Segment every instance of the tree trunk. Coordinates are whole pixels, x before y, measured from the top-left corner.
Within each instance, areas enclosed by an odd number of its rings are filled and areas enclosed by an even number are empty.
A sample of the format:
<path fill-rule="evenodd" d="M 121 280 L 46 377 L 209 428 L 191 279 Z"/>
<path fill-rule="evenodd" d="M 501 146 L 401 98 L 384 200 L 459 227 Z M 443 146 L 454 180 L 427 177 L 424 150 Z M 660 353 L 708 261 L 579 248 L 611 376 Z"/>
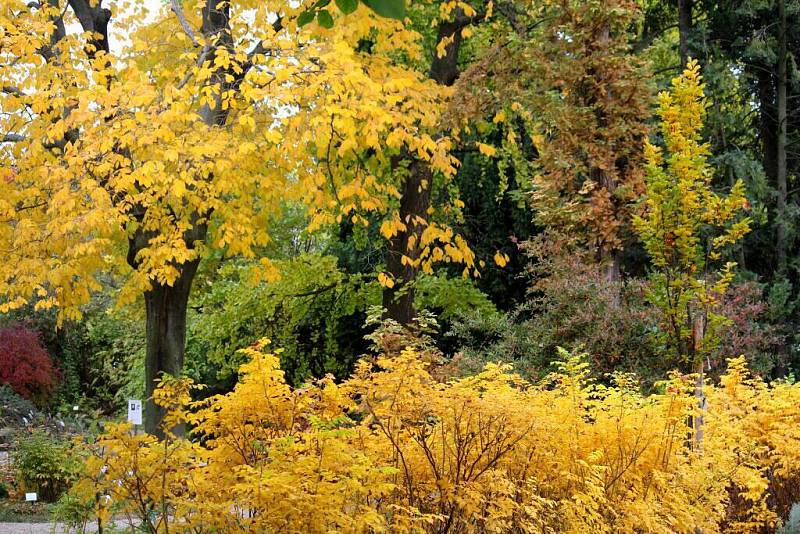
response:
<path fill-rule="evenodd" d="M 775 118 L 777 113 L 775 103 L 775 91 L 774 78 L 771 72 L 767 70 L 767 65 L 757 67 L 754 73 L 757 79 L 760 121 L 759 128 L 759 137 L 762 147 L 762 164 L 768 181 L 773 184 L 777 183 L 777 124 Z"/>
<path fill-rule="evenodd" d="M 163 372 L 178 377 L 182 370 L 184 360 L 186 321 L 189 297 L 193 280 L 200 262 L 199 258 L 176 266 L 179 272 L 177 279 L 169 286 L 153 282 L 152 287 L 144 294 L 146 317 L 145 397 L 144 408 L 144 427 L 146 432 L 162 437 L 163 432 L 160 426 L 165 412 L 154 404 L 152 397 L 155 387 L 155 381 Z M 141 250 L 147 247 L 154 234 L 138 231 L 129 240 L 127 261 L 135 270 L 139 265 L 137 256 Z M 194 249 L 195 244 L 204 240 L 207 233 L 207 224 L 195 222 L 192 228 L 183 235 L 189 249 Z M 178 434 L 182 434 L 183 428 L 172 429 Z"/>
<path fill-rule="evenodd" d="M 609 83 L 607 73 L 601 70 L 590 69 L 589 74 L 596 79 L 601 90 L 597 97 L 592 96 L 589 100 L 590 104 L 594 106 L 595 100 L 603 98 L 603 106 L 595 106 L 595 115 L 598 125 L 603 129 L 608 127 L 608 111 L 614 106 L 613 101 L 615 97 L 613 84 Z M 604 279 L 609 285 L 621 281 L 622 249 L 616 247 L 609 249 L 604 245 L 600 245 L 598 259 L 604 271 Z M 608 192 L 611 198 L 615 199 L 618 183 L 617 176 L 621 176 L 625 173 L 627 164 L 624 158 L 617 158 L 614 163 L 619 174 L 612 173 L 603 166 L 592 168 L 590 172 L 592 179 Z M 611 29 L 609 24 L 604 24 L 595 38 L 601 48 L 606 48 L 611 38 Z M 621 287 L 614 287 L 610 303 L 613 309 L 618 309 L 621 302 Z M 618 206 L 614 201 L 615 218 L 619 219 Z"/>
<path fill-rule="evenodd" d="M 786 152 L 787 140 L 787 39 L 785 0 L 778 0 L 779 30 L 779 48 L 777 62 L 776 99 L 778 131 L 777 137 L 776 180 L 777 195 L 775 216 L 776 220 L 776 248 L 777 270 L 778 274 L 785 275 L 787 267 L 787 230 L 786 211 L 787 189 L 787 156 Z"/>
<path fill-rule="evenodd" d="M 419 265 L 411 263 L 418 261 L 421 250 L 419 242 L 425 224 L 419 224 L 419 219 L 426 219 L 430 200 L 431 171 L 427 163 L 414 159 L 408 170 L 409 174 L 403 187 L 400 210 L 400 219 L 406 226 L 406 230 L 401 232 L 389 241 L 387 260 L 387 270 L 394 277 L 395 285 L 391 288 L 385 288 L 383 294 L 383 304 L 388 317 L 402 324 L 409 324 L 415 316 L 413 282 L 420 269 Z"/>
<path fill-rule="evenodd" d="M 192 283 L 200 260 L 195 260 L 180 266 L 181 274 L 172 286 L 156 284 L 144 294 L 146 309 L 146 336 L 147 340 L 145 366 L 145 400 L 144 427 L 146 432 L 163 438 L 163 430 L 159 426 L 165 415 L 164 409 L 155 405 L 152 397 L 157 379 L 164 373 L 175 377 L 180 376 L 184 361 L 187 308 Z M 177 435 L 183 435 L 183 427 L 172 429 Z"/>
<path fill-rule="evenodd" d="M 690 55 L 689 37 L 693 26 L 692 16 L 693 0 L 678 0 L 678 18 L 679 40 L 679 49 L 682 68 L 686 66 Z"/>
<path fill-rule="evenodd" d="M 702 443 L 704 435 L 704 416 L 707 409 L 707 400 L 704 394 L 704 364 L 702 359 L 701 359 L 696 370 L 697 375 L 695 381 L 695 389 L 694 394 L 697 404 L 697 412 L 693 418 L 694 440 L 694 450 L 700 451 L 702 447 Z"/>
<path fill-rule="evenodd" d="M 694 450 L 701 451 L 704 432 L 704 417 L 707 407 L 707 400 L 704 393 L 705 378 L 704 373 L 704 343 L 706 332 L 706 317 L 705 313 L 697 313 L 692 320 L 692 338 L 689 351 L 691 360 L 695 362 L 695 370 L 696 374 L 694 395 L 697 403 L 696 412 L 692 418 L 692 427 L 694 431 L 694 439 L 693 444 Z"/>
<path fill-rule="evenodd" d="M 413 265 L 407 261 L 403 261 L 404 256 L 412 260 L 417 260 L 421 251 L 419 241 L 426 224 L 420 224 L 418 220 L 427 220 L 431 197 L 432 172 L 427 163 L 416 158 L 409 158 L 408 175 L 404 182 L 399 215 L 401 220 L 407 228 L 389 241 L 387 254 L 386 267 L 396 284 L 391 288 L 384 288 L 382 298 L 387 317 L 401 324 L 409 324 L 417 314 L 414 308 L 414 281 L 419 271 L 419 264 Z M 437 42 L 447 39 L 452 39 L 445 48 L 445 53 L 441 57 L 434 51 L 428 76 L 440 85 L 451 86 L 459 76 L 457 61 L 462 40 L 461 30 L 472 21 L 459 11 L 453 21 L 442 22 L 439 26 Z"/>
<path fill-rule="evenodd" d="M 623 251 L 618 248 L 606 253 L 604 260 L 603 258 L 605 273 L 605 281 L 609 283 L 615 283 L 621 281 L 622 277 L 621 272 L 622 257 Z"/>

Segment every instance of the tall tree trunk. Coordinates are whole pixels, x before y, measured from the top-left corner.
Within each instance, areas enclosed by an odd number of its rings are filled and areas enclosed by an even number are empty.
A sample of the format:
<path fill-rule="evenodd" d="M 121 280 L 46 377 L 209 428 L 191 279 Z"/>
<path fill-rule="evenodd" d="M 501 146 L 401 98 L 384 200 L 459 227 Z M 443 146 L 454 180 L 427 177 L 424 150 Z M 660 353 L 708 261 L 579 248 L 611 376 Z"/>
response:
<path fill-rule="evenodd" d="M 623 251 L 619 249 L 614 249 L 614 250 L 607 252 L 602 260 L 605 265 L 605 278 L 606 282 L 613 283 L 621 281 L 622 277 L 621 268 Z M 616 305 L 619 305 L 618 293 L 617 295 Z"/>
<path fill-rule="evenodd" d="M 146 310 L 146 336 L 147 340 L 145 366 L 145 432 L 159 436 L 164 436 L 159 426 L 165 415 L 164 409 L 156 405 L 152 399 L 156 381 L 163 373 L 179 377 L 183 368 L 184 360 L 187 308 L 192 283 L 199 264 L 199 259 L 183 264 L 180 268 L 181 274 L 171 287 L 155 283 L 144 295 Z M 182 436 L 183 427 L 172 430 Z"/>
<path fill-rule="evenodd" d="M 759 137 L 761 144 L 761 160 L 768 183 L 773 184 L 777 190 L 779 181 L 778 174 L 778 130 L 776 102 L 776 79 L 767 65 L 761 65 L 754 69 L 754 74 L 757 79 L 759 116 L 760 120 L 759 129 Z M 781 201 L 778 199 L 773 213 L 776 220 L 779 211 L 777 205 Z M 777 260 L 777 250 L 775 256 Z"/>
<path fill-rule="evenodd" d="M 608 83 L 607 72 L 590 69 L 589 74 L 596 79 L 598 84 L 602 89 L 598 98 L 602 98 L 603 106 L 595 106 L 595 115 L 597 122 L 601 129 L 608 128 L 608 112 L 612 107 L 615 96 L 613 84 Z M 616 247 L 610 249 L 601 244 L 598 256 L 599 261 L 604 271 L 605 282 L 614 283 L 621 281 L 622 249 Z M 595 182 L 608 192 L 613 202 L 618 185 L 617 175 L 601 166 L 592 168 L 590 174 Z M 606 49 L 611 38 L 611 29 L 609 24 L 605 24 L 599 31 L 595 39 L 601 49 Z M 621 301 L 620 288 L 615 288 L 610 304 L 614 309 L 618 309 Z M 616 169 L 620 176 L 624 173 L 627 162 L 622 158 L 618 158 L 615 162 Z M 590 104 L 595 105 L 595 97 L 590 98 Z M 619 217 L 617 208 L 615 204 L 615 217 Z"/>
<path fill-rule="evenodd" d="M 693 25 L 692 14 L 693 4 L 693 0 L 678 0 L 678 18 L 679 40 L 679 49 L 682 68 L 685 67 L 690 56 L 690 51 L 689 40 Z"/>
<path fill-rule="evenodd" d="M 200 260 L 194 260 L 175 266 L 179 272 L 177 279 L 170 286 L 154 282 L 149 290 L 144 294 L 146 317 L 146 337 L 144 425 L 145 431 L 161 437 L 163 433 L 159 427 L 165 412 L 154 404 L 152 397 L 155 387 L 155 380 L 163 373 L 179 377 L 183 367 L 185 347 L 186 318 L 191 288 Z M 127 261 L 135 269 L 139 266 L 137 256 L 140 251 L 148 246 L 154 234 L 138 231 L 129 240 Z M 192 228 L 183 235 L 189 249 L 194 248 L 195 243 L 204 241 L 207 233 L 206 223 L 195 223 Z M 181 435 L 183 428 L 172 429 Z"/>
<path fill-rule="evenodd" d="M 773 184 L 777 183 L 777 131 L 775 97 L 775 80 L 767 65 L 756 67 L 754 74 L 757 80 L 759 105 L 759 137 L 762 147 L 762 164 L 768 181 Z"/>
<path fill-rule="evenodd" d="M 776 152 L 776 181 L 777 195 L 775 216 L 776 220 L 776 247 L 777 271 L 779 275 L 785 275 L 787 267 L 787 229 L 786 212 L 787 190 L 787 156 L 786 152 L 787 140 L 787 25 L 785 6 L 785 0 L 778 0 L 779 32 L 779 44 L 776 87 L 777 124 L 778 128 Z"/>
<path fill-rule="evenodd" d="M 391 239 L 388 246 L 386 264 L 387 270 L 396 282 L 392 288 L 384 288 L 382 298 L 387 317 L 403 324 L 409 324 L 417 314 L 414 308 L 414 281 L 420 269 L 419 265 L 402 260 L 405 257 L 412 260 L 417 260 L 421 251 L 418 243 L 426 224 L 420 224 L 419 220 L 427 220 L 431 199 L 432 171 L 426 162 L 413 158 L 408 165 L 408 175 L 403 186 L 400 210 L 400 220 L 406 225 L 406 229 Z M 429 77 L 440 85 L 451 86 L 459 76 L 457 61 L 462 40 L 461 30 L 472 21 L 460 11 L 453 21 L 443 22 L 439 25 L 437 43 L 447 39 L 452 39 L 445 48 L 445 54 L 440 57 L 434 49 L 429 73 Z M 395 168 L 399 170 L 399 162 L 395 162 Z"/>

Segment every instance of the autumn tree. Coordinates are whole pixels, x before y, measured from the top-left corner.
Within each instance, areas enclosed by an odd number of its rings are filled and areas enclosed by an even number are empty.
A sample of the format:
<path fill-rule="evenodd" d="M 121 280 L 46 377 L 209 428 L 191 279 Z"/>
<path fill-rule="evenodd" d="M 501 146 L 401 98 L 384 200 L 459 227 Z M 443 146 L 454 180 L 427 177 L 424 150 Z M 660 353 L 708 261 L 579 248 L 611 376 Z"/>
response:
<path fill-rule="evenodd" d="M 415 315 L 414 304 L 414 280 L 420 270 L 430 271 L 431 260 L 446 255 L 455 256 L 466 264 L 467 272 L 474 262 L 472 254 L 461 237 L 456 242 L 457 249 L 448 251 L 437 246 L 434 240 L 438 231 L 436 225 L 431 224 L 431 196 L 437 169 L 409 151 L 396 156 L 392 163 L 393 171 L 405 174 L 395 224 L 383 232 L 390 239 L 385 263 L 390 279 L 383 292 L 383 305 L 387 310 L 388 316 L 402 323 L 409 323 Z M 436 17 L 436 45 L 428 62 L 427 77 L 439 86 L 450 87 L 457 81 L 459 74 L 458 60 L 464 38 L 470 26 L 486 16 L 486 11 L 479 12 L 465 2 L 443 2 Z M 444 126 L 440 117 L 434 126 L 441 131 Z"/>
<path fill-rule="evenodd" d="M 719 328 L 721 317 L 715 314 L 715 308 L 732 278 L 734 263 L 728 262 L 719 267 L 727 248 L 743 237 L 749 231 L 750 219 L 739 216 L 746 205 L 743 182 L 737 181 L 727 196 L 719 196 L 710 187 L 711 169 L 708 163 L 709 146 L 701 140 L 702 127 L 708 104 L 705 99 L 697 62 L 691 61 L 682 76 L 673 79 L 671 92 L 662 92 L 659 96 L 659 115 L 662 120 L 661 131 L 665 144 L 664 150 L 648 142 L 646 146 L 647 168 L 646 213 L 635 219 L 635 227 L 652 261 L 651 277 L 653 284 L 651 298 L 664 317 L 665 344 L 679 363 L 691 369 L 709 352 L 708 343 L 713 342 L 715 329 Z"/>
<path fill-rule="evenodd" d="M 686 372 L 697 372 L 696 395 L 703 407 L 705 361 L 714 347 L 725 318 L 718 311 L 719 304 L 733 278 L 735 262 L 727 262 L 720 266 L 727 248 L 741 239 L 749 230 L 750 220 L 739 215 L 746 205 L 743 181 L 737 181 L 725 197 L 715 194 L 710 185 L 712 173 L 708 163 L 709 145 L 700 139 L 708 104 L 705 100 L 697 61 L 690 61 L 683 75 L 673 79 L 671 93 L 663 92 L 659 95 L 659 115 L 662 121 L 661 131 L 665 144 L 665 151 L 647 142 L 645 149 L 647 164 L 646 214 L 635 219 L 635 227 L 652 262 L 650 299 L 662 316 L 661 336 L 663 344 L 675 363 Z M 695 439 L 698 444 L 702 441 L 703 413 L 694 417 Z"/>
<path fill-rule="evenodd" d="M 631 52 L 630 29 L 640 15 L 637 4 L 628 0 L 602 1 L 553 0 L 543 4 L 528 38 L 520 43 L 512 43 L 502 55 L 503 61 L 496 66 L 496 90 L 505 105 L 504 115 L 517 116 L 525 123 L 524 134 L 532 139 L 535 149 L 530 175 L 531 203 L 537 222 L 584 246 L 605 267 L 608 281 L 616 281 L 620 276 L 622 250 L 634 239 L 631 223 L 636 203 L 643 190 L 642 148 L 646 135 L 652 93 L 645 65 Z M 515 121 L 510 121 L 511 127 L 505 142 L 513 154 L 522 139 Z"/>
<path fill-rule="evenodd" d="M 291 122 L 295 128 L 293 135 L 312 148 L 319 171 L 317 184 L 334 192 L 329 209 L 319 202 L 319 187 L 309 190 L 306 203 L 317 207 L 312 226 L 336 223 L 355 233 L 371 228 L 388 240 L 383 268 L 378 277 L 383 287 L 383 303 L 388 315 L 404 324 L 414 319 L 415 280 L 420 272 L 432 273 L 434 265 L 444 262 L 459 265 L 463 276 L 477 275 L 475 255 L 466 240 L 454 230 L 454 222 L 460 219 L 463 205 L 454 186 L 460 162 L 453 156 L 466 145 L 475 148 L 474 143 L 461 137 L 466 124 L 479 115 L 472 106 L 467 113 L 455 107 L 462 103 L 454 99 L 463 63 L 480 62 L 483 54 L 491 52 L 495 38 L 488 32 L 480 39 L 472 37 L 478 27 L 489 27 L 498 34 L 497 40 L 503 41 L 521 7 L 508 3 L 446 1 L 415 2 L 409 6 L 406 30 L 414 43 L 423 45 L 409 48 L 408 43 L 387 63 L 383 44 L 371 35 L 360 35 L 357 60 L 368 66 L 375 80 L 384 80 L 385 86 L 360 88 L 365 98 L 386 87 L 419 88 L 415 83 L 424 83 L 430 99 L 422 114 L 413 114 L 405 104 L 397 107 L 401 114 L 388 113 L 380 121 L 393 120 L 417 131 L 419 142 L 403 144 L 400 135 L 391 135 L 383 142 L 376 134 L 376 124 L 367 122 L 373 119 L 341 106 L 341 100 L 310 94 L 298 99 L 299 112 Z M 465 43 L 471 43 L 473 55 L 466 59 L 462 52 Z M 364 135 L 360 138 L 349 135 L 352 130 L 364 127 Z M 391 73 L 391 79 L 376 76 L 382 72 Z"/>
<path fill-rule="evenodd" d="M 394 154 L 408 153 L 442 172 L 452 172 L 454 161 L 448 153 L 449 141 L 428 134 L 445 95 L 432 83 L 394 58 L 400 55 L 419 57 L 420 34 L 404 28 L 400 21 L 376 15 L 383 3 L 337 3 L 346 16 L 321 2 L 310 5 L 267 2 L 199 0 L 160 10 L 154 22 L 145 24 L 141 5 L 119 20 L 131 43 L 118 52 L 109 45 L 110 9 L 78 0 L 40 4 L 7 0 L 0 17 L 3 63 L 2 75 L 4 139 L 0 242 L 13 261 L 5 262 L 0 277 L 3 311 L 34 301 L 37 309 L 59 306 L 62 318 L 79 318 L 81 305 L 99 288 L 98 273 L 111 272 L 125 280 L 119 295 L 123 303 L 144 294 L 147 322 L 146 391 L 149 398 L 159 373 L 179 374 L 183 363 L 187 301 L 199 263 L 210 254 L 253 256 L 270 240 L 269 224 L 287 200 L 305 200 L 309 207 L 312 230 L 346 215 L 359 223 L 367 210 L 386 211 L 386 199 L 395 197 L 398 189 L 378 171 L 388 168 Z M 433 236 L 466 259 L 466 245 L 440 226 Z M 146 404 L 146 430 L 155 432 L 163 413 L 151 400 Z M 268 258 L 262 258 L 260 276 L 273 275 Z M 374 43 L 370 55 L 360 52 L 365 40 Z M 84 31 L 70 35 L 65 29 L 77 25 Z"/>

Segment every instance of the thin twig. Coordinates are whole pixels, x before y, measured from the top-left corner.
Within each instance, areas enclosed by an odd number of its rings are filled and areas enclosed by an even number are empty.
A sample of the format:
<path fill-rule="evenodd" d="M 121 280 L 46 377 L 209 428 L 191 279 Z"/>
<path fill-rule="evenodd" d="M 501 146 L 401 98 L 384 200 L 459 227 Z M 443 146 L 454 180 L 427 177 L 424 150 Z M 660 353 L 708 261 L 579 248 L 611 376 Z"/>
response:
<path fill-rule="evenodd" d="M 24 141 L 27 139 L 24 135 L 12 133 L 8 133 L 3 136 L 2 142 L 6 143 L 9 142 L 15 143 Z"/>
<path fill-rule="evenodd" d="M 190 39 L 192 43 L 195 47 L 199 47 L 200 45 L 192 28 L 185 16 L 178 0 L 171 0 L 171 9 L 176 16 L 184 32 Z"/>

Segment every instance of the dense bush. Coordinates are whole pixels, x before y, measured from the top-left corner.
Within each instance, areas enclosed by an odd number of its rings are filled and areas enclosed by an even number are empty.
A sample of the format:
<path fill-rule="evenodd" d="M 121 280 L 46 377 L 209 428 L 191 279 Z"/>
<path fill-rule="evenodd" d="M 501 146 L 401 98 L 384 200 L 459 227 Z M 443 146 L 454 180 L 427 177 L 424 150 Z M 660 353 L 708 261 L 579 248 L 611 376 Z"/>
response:
<path fill-rule="evenodd" d="M 82 499 L 75 496 L 69 493 L 63 493 L 52 509 L 51 518 L 51 522 L 63 524 L 66 532 L 87 533 L 87 525 L 93 517 L 95 502 Z M 118 532 L 116 529 L 110 528 L 105 532 Z"/>
<path fill-rule="evenodd" d="M 59 324 L 56 310 L 35 310 L 31 305 L 0 318 L 7 322 L 23 321 L 27 328 L 38 333 L 40 339 L 60 371 L 61 377 L 59 385 L 53 392 L 46 407 L 50 411 L 72 411 L 73 405 L 80 405 L 83 411 L 97 411 L 105 415 L 117 414 L 124 407 L 128 398 L 140 398 L 143 392 L 144 326 L 140 316 L 131 307 L 112 311 L 108 293 L 93 295 L 92 303 L 82 308 L 83 315 L 80 321 L 66 320 Z"/>
<path fill-rule="evenodd" d="M 586 261 L 567 247 L 558 247 L 552 239 L 545 249 L 540 241 L 524 245 L 531 256 L 531 274 L 533 281 L 527 302 L 507 314 L 465 313 L 457 320 L 448 334 L 459 351 L 453 364 L 463 374 L 478 372 L 487 362 L 513 363 L 516 370 L 527 377 L 539 378 L 553 369 L 551 363 L 558 347 L 590 353 L 593 374 L 605 382 L 614 371 L 635 372 L 647 388 L 679 364 L 666 356 L 668 349 L 661 343 L 659 315 L 647 299 L 650 282 L 632 276 L 620 282 L 608 281 L 602 269 Z M 745 356 L 752 370 L 763 376 L 771 376 L 778 369 L 786 370 L 787 358 L 780 350 L 785 343 L 786 334 L 777 324 L 773 305 L 765 297 L 761 285 L 744 281 L 731 284 L 715 309 L 725 320 L 721 327 L 713 351 L 706 357 L 711 366 L 706 373 L 717 378 L 724 370 L 727 358 Z"/>
<path fill-rule="evenodd" d="M 780 376 L 785 374 L 787 363 L 787 356 L 782 350 L 786 343 L 786 332 L 773 320 L 775 313 L 771 304 L 764 296 L 762 287 L 754 282 L 733 283 L 721 300 L 719 313 L 727 318 L 727 322 L 721 327 L 719 345 L 712 361 L 712 372 L 721 370 L 725 357 L 745 355 L 751 367 L 762 375 L 768 376 L 778 370 Z"/>
<path fill-rule="evenodd" d="M 38 333 L 19 324 L 13 324 L 0 328 L 0 384 L 7 384 L 18 394 L 27 399 L 39 404 L 44 404 L 57 385 L 60 375 L 43 345 Z"/>
<path fill-rule="evenodd" d="M 195 309 L 191 315 L 187 344 L 187 368 L 192 377 L 216 384 L 218 389 L 229 389 L 234 384 L 237 368 L 245 361 L 234 353 L 237 348 L 249 345 L 266 336 L 283 349 L 280 354 L 281 366 L 290 384 L 298 385 L 307 379 L 331 373 L 338 378 L 345 378 L 351 373 L 357 360 L 368 348 L 362 327 L 370 307 L 381 302 L 381 287 L 373 275 L 347 274 L 338 266 L 336 257 L 314 254 L 303 254 L 291 259 L 276 261 L 275 265 L 281 275 L 278 279 L 254 284 L 251 280 L 252 265 L 245 263 L 227 265 L 218 270 L 218 278 L 211 287 L 196 298 Z M 439 276 L 420 276 L 417 282 L 417 307 L 422 310 L 431 310 L 444 320 L 449 320 L 468 309 L 477 310 L 486 315 L 495 313 L 494 306 L 469 280 Z"/>
<path fill-rule="evenodd" d="M 308 254 L 275 263 L 281 275 L 277 280 L 252 283 L 252 265 L 246 263 L 225 265 L 219 270 L 216 282 L 196 299 L 195 313 L 191 314 L 187 343 L 187 366 L 192 376 L 231 385 L 242 359 L 234 355 L 236 348 L 249 345 L 262 337 L 268 337 L 285 349 L 280 358 L 289 382 L 298 384 L 310 376 L 323 376 L 326 372 L 346 377 L 355 360 L 365 347 L 360 330 L 366 307 L 371 300 L 379 298 L 378 286 L 360 275 L 348 276 L 337 269 L 335 257 Z"/>
<path fill-rule="evenodd" d="M 617 373 L 610 388 L 594 383 L 583 357 L 565 354 L 556 372 L 539 384 L 529 383 L 502 366 L 490 365 L 476 376 L 442 383 L 429 372 L 434 364 L 411 349 L 395 350 L 361 362 L 354 375 L 339 386 L 329 378 L 295 389 L 286 384 L 277 357 L 255 346 L 244 351 L 249 361 L 240 368 L 241 378 L 233 392 L 190 403 L 191 380 L 166 380 L 156 395 L 157 402 L 170 410 L 166 428 L 184 420 L 195 426 L 193 441 L 169 435 L 163 442 L 150 435 L 134 434 L 128 424 L 113 425 L 90 447 L 87 474 L 74 490 L 86 503 L 96 503 L 95 513 L 107 520 L 112 508 L 135 514 L 150 532 L 413 532 L 757 532 L 774 528 L 793 503 L 790 489 L 800 481 L 800 386 L 781 382 L 769 385 L 750 375 L 742 358 L 731 360 L 719 386 L 705 387 L 708 400 L 701 448 L 692 449 L 685 420 L 697 407 L 692 377 L 673 375 L 650 398 L 638 394 L 633 377 Z M 397 341 L 402 335 L 392 329 L 385 334 Z M 95 501 L 98 491 L 110 498 Z"/>
<path fill-rule="evenodd" d="M 584 350 L 591 355 L 594 374 L 601 378 L 614 371 L 636 372 L 648 384 L 664 376 L 671 366 L 661 358 L 652 335 L 657 326 L 657 320 L 646 300 L 646 282 L 633 278 L 622 282 L 608 281 L 601 267 L 588 261 L 563 240 L 547 234 L 544 238 L 522 245 L 530 258 L 530 274 L 532 281 L 527 301 L 502 318 L 479 313 L 464 314 L 450 332 L 461 352 L 457 364 L 465 373 L 479 371 L 487 361 L 513 363 L 516 370 L 527 377 L 540 378 L 552 370 L 551 364 L 559 346 L 571 350 Z"/>
<path fill-rule="evenodd" d="M 23 437 L 16 443 L 13 453 L 13 464 L 18 482 L 22 490 L 37 492 L 39 500 L 46 502 L 55 502 L 70 486 L 77 476 L 81 465 L 69 442 L 40 431 L 36 431 Z"/>
<path fill-rule="evenodd" d="M 99 304 L 89 309 L 80 323 L 70 323 L 64 335 L 61 358 L 66 381 L 62 400 L 69 406 L 79 404 L 87 410 L 96 410 L 105 415 L 117 414 L 125 408 L 128 398 L 142 398 L 144 383 L 143 367 L 145 342 L 143 325 L 140 318 L 125 311 L 110 313 Z"/>

